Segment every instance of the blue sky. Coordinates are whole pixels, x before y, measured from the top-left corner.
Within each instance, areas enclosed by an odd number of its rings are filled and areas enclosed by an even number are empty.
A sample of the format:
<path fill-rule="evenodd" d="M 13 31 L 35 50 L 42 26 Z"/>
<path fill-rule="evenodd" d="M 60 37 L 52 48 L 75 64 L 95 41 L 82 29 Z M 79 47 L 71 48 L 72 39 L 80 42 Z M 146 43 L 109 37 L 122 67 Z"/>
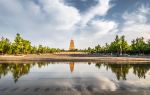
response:
<path fill-rule="evenodd" d="M 21 33 L 22 37 L 31 41 L 33 45 L 38 45 L 40 44 L 52 47 L 68 49 L 70 39 L 74 39 L 76 48 L 85 48 L 89 46 L 93 47 L 98 44 L 105 44 L 106 42 L 110 43 L 114 39 L 115 35 L 125 35 L 128 42 L 137 37 L 141 37 L 144 36 L 145 40 L 150 39 L 150 0 L 0 0 L 0 36 L 3 36 L 13 40 L 16 33 Z"/>

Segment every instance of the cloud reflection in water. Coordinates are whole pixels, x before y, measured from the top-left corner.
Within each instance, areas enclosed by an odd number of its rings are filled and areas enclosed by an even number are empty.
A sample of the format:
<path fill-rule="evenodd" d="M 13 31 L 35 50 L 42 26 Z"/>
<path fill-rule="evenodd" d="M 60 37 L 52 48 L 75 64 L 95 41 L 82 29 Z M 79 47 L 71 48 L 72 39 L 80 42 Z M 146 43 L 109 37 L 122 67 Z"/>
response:
<path fill-rule="evenodd" d="M 50 62 L 35 62 L 37 63 L 32 62 L 34 63 L 24 64 L 15 63 L 10 64 L 4 63 L 6 64 L 0 64 L 0 77 L 1 75 L 0 83 L 0 87 L 9 86 L 7 87 L 36 88 L 36 87 L 43 88 L 49 88 L 51 92 L 52 91 L 72 91 L 76 93 L 85 92 L 91 93 L 95 92 L 112 91 L 134 91 L 149 90 L 150 88 L 150 76 L 148 73 L 150 69 L 150 65 L 148 64 L 117 64 L 97 63 L 87 64 L 86 62 L 84 63 L 79 63 L 81 62 L 76 63 L 72 62 L 71 63 L 67 62 L 60 63 Z M 64 70 L 60 64 L 62 64 L 67 67 L 69 71 Z M 10 77 L 7 79 L 3 79 L 11 73 L 13 77 Z M 132 78 L 134 74 L 135 75 L 133 79 L 128 77 L 128 73 L 130 73 L 130 74 Z M 13 84 L 11 80 L 10 82 L 8 79 L 13 79 L 16 84 Z M 36 70 L 34 72 L 33 67 L 37 66 Z M 81 65 L 83 66 L 81 69 Z M 55 69 L 54 67 L 55 64 Z"/>

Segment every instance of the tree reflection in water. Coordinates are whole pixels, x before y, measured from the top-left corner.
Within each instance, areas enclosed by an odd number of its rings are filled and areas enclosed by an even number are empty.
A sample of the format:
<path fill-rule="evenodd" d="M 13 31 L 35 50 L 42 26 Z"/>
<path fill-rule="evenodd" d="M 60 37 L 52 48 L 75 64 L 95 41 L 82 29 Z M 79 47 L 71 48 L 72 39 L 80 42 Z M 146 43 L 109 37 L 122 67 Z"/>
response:
<path fill-rule="evenodd" d="M 141 63 L 135 64 L 131 64 L 125 63 L 127 64 L 123 63 L 123 64 L 110 63 L 106 64 L 108 63 L 103 63 L 104 68 L 105 66 L 106 68 L 106 70 L 111 69 L 111 70 L 116 76 L 118 80 L 122 80 L 120 79 L 125 80 L 126 80 L 126 77 L 129 72 L 130 69 L 133 69 L 133 74 L 137 76 L 139 77 L 137 78 L 145 78 L 146 76 L 145 75 L 150 69 L 150 64 L 145 64 L 147 63 L 143 64 L 139 64 Z M 102 63 L 96 63 L 95 67 L 96 66 L 98 68 L 100 68 L 102 64 Z"/>
<path fill-rule="evenodd" d="M 30 69 L 36 65 L 39 67 L 37 68 L 40 68 L 44 66 L 48 66 L 48 64 L 52 64 L 54 63 L 44 62 L 37 62 L 39 63 L 36 62 L 34 63 L 24 63 L 26 64 L 20 63 L 4 63 L 0 64 L 0 77 L 1 79 L 4 75 L 5 76 L 10 72 L 11 72 L 15 83 L 16 82 L 17 82 L 20 77 L 29 73 Z"/>
<path fill-rule="evenodd" d="M 129 72 L 130 69 L 133 69 L 133 74 L 139 77 L 139 78 L 143 78 L 147 77 L 145 75 L 150 69 L 150 64 L 130 64 L 126 63 L 128 64 L 122 63 L 124 64 L 108 63 L 96 63 L 95 66 L 100 69 L 101 69 L 102 66 L 106 68 L 106 70 L 110 70 L 115 74 L 117 79 L 119 80 L 123 79 L 121 80 L 126 80 L 126 77 Z M 2 77 L 7 75 L 10 71 L 11 72 L 15 83 L 16 82 L 17 82 L 20 77 L 29 73 L 31 68 L 35 66 L 37 66 L 39 68 L 45 67 L 49 65 L 50 64 L 56 64 L 56 62 L 31 62 L 33 63 L 29 62 L 31 63 L 4 63 L 0 64 L 0 78 L 2 78 Z M 70 62 L 69 64 L 70 72 L 74 73 L 73 72 L 75 63 L 74 62 Z M 88 61 L 88 65 L 91 65 L 90 61 L 89 63 Z"/>

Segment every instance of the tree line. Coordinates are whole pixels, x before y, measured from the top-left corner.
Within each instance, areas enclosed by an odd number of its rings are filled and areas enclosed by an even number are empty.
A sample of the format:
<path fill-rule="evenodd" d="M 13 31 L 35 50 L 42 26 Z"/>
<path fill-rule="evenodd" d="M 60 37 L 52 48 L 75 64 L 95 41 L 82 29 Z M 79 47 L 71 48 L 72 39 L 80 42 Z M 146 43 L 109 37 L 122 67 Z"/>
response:
<path fill-rule="evenodd" d="M 87 49 L 83 50 L 79 49 L 81 50 L 76 49 L 74 52 L 86 52 L 92 54 L 102 54 L 117 55 L 117 56 L 129 54 L 130 55 L 134 54 L 135 55 L 139 55 L 150 54 L 150 39 L 146 41 L 145 42 L 143 37 L 139 38 L 137 38 L 131 41 L 131 44 L 130 44 L 125 40 L 125 36 L 118 37 L 120 36 L 116 35 L 115 39 L 109 45 L 107 42 L 104 46 L 98 45 L 97 44 L 94 48 L 88 47 Z M 41 46 L 43 45 L 36 46 L 32 46 L 30 41 L 28 40 L 23 39 L 20 34 L 17 33 L 15 38 L 13 42 L 12 42 L 7 38 L 2 37 L 0 40 L 0 54 L 35 54 L 52 53 L 59 52 L 63 51 L 63 52 L 67 50 L 62 50 L 55 48 L 51 48 L 47 46 Z"/>
<path fill-rule="evenodd" d="M 7 38 L 2 37 L 0 40 L 0 54 L 35 54 L 46 53 L 50 53 L 59 52 L 60 50 L 61 49 L 51 48 L 47 46 L 41 46 L 43 45 L 36 46 L 32 46 L 30 41 L 28 40 L 23 39 L 20 34 L 17 33 L 15 38 L 13 42 L 12 42 Z"/>
<path fill-rule="evenodd" d="M 143 37 L 139 38 L 137 38 L 131 41 L 131 45 L 129 45 L 129 43 L 125 40 L 125 36 L 118 37 L 120 36 L 116 35 L 115 40 L 109 44 L 107 43 L 103 46 L 98 45 L 93 48 L 89 47 L 85 51 L 92 54 L 97 53 L 95 54 L 99 53 L 104 54 L 116 55 L 121 56 L 119 55 L 131 54 L 129 55 L 135 54 L 133 55 L 137 54 L 139 55 L 150 54 L 150 39 L 146 41 L 145 42 Z"/>

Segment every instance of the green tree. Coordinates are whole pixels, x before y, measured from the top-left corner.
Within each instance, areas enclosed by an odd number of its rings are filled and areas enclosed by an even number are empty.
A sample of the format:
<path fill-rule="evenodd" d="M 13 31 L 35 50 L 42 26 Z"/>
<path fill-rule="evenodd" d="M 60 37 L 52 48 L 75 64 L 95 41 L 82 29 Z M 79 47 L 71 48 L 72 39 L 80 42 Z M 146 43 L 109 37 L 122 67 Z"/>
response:
<path fill-rule="evenodd" d="M 102 46 L 99 45 L 95 46 L 95 51 L 96 53 L 100 53 L 101 51 L 101 47 Z"/>
<path fill-rule="evenodd" d="M 13 53 L 18 54 L 26 54 L 30 53 L 31 49 L 31 42 L 27 40 L 25 40 L 19 35 L 21 34 L 16 34 L 16 37 L 13 44 L 12 43 L 12 47 L 13 51 L 12 49 Z"/>
<path fill-rule="evenodd" d="M 114 53 L 117 53 L 118 57 L 120 55 L 122 51 L 121 48 L 121 40 L 120 40 L 118 35 L 116 35 L 115 41 L 111 43 L 110 47 L 110 51 Z"/>
<path fill-rule="evenodd" d="M 110 45 L 109 50 L 114 53 L 117 53 L 118 56 L 123 54 L 127 52 L 129 50 L 129 46 L 126 40 L 125 41 L 125 36 L 121 36 L 120 39 L 118 35 L 116 35 L 115 41 L 113 41 Z"/>
<path fill-rule="evenodd" d="M 25 54 L 29 54 L 31 51 L 31 42 L 27 40 L 22 40 L 23 44 L 22 42 L 23 45 L 22 48 L 23 50 L 21 51 Z"/>
<path fill-rule="evenodd" d="M 150 54 L 150 39 L 148 40 L 147 41 L 145 48 L 145 53 Z"/>
<path fill-rule="evenodd" d="M 129 46 L 126 40 L 125 41 L 125 36 L 121 36 L 121 51 L 120 49 L 121 53 L 120 51 L 121 54 L 125 53 L 129 50 Z"/>
<path fill-rule="evenodd" d="M 18 54 L 24 53 L 23 52 L 23 40 L 20 35 L 20 33 L 19 35 L 17 32 L 16 37 L 13 44 L 13 53 Z"/>
<path fill-rule="evenodd" d="M 44 46 L 40 45 L 38 47 L 38 53 L 43 53 L 43 47 Z"/>
<path fill-rule="evenodd" d="M 5 38 L 2 37 L 0 41 L 0 53 L 3 54 L 8 54 L 10 50 L 11 42 L 10 43 L 9 39 Z"/>
<path fill-rule="evenodd" d="M 110 52 L 109 47 L 110 49 L 110 46 L 107 42 L 104 47 L 104 49 L 105 53 L 109 53 Z"/>
<path fill-rule="evenodd" d="M 36 46 L 32 46 L 31 49 L 30 53 L 32 54 L 36 54 L 38 50 Z"/>
<path fill-rule="evenodd" d="M 146 49 L 146 43 L 144 42 L 144 38 L 142 37 L 140 38 L 136 38 L 136 40 L 133 40 L 131 45 L 132 49 L 133 52 L 137 53 L 138 51 L 138 54 L 142 54 L 140 53 L 144 54 L 144 52 Z"/>
<path fill-rule="evenodd" d="M 131 43 L 131 52 L 134 53 L 135 53 L 137 49 L 136 46 L 135 40 L 132 40 Z"/>

